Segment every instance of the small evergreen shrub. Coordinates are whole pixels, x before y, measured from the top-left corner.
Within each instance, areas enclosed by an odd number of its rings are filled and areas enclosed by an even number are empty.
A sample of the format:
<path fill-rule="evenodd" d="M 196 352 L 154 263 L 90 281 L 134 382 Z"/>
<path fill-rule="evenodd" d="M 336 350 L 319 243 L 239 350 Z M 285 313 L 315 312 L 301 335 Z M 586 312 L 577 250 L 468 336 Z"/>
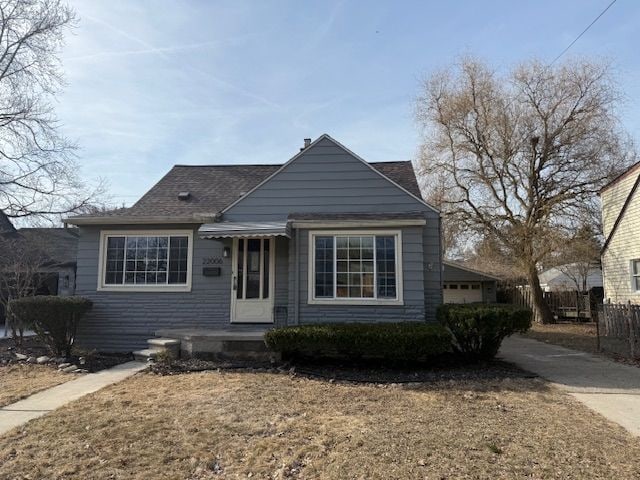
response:
<path fill-rule="evenodd" d="M 518 332 L 525 333 L 531 326 L 532 312 L 528 309 L 511 305 L 467 304 L 443 304 L 438 309 L 437 316 L 440 323 L 451 333 L 453 340 L 453 351 L 472 361 L 490 359 L 496 355 L 504 338 Z"/>
<path fill-rule="evenodd" d="M 91 300 L 81 297 L 39 296 L 34 296 L 12 300 L 10 304 L 11 312 L 28 328 L 33 329 L 40 339 L 46 344 L 54 355 L 70 357 L 78 326 L 83 317 L 92 307 Z"/>
<path fill-rule="evenodd" d="M 353 323 L 308 325 L 277 328 L 266 333 L 265 342 L 270 349 L 281 353 L 287 357 L 345 357 L 352 360 L 364 358 L 374 358 L 398 362 L 409 362 L 422 361 L 451 351 L 451 336 L 441 325 L 409 322 L 403 323 Z"/>

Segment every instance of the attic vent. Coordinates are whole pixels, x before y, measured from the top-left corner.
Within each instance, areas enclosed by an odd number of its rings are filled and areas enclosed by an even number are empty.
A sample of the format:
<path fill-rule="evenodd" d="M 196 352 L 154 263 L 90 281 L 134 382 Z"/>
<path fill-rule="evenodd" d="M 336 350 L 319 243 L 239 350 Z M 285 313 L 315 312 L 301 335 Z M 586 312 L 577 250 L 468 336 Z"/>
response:
<path fill-rule="evenodd" d="M 189 199 L 191 195 L 190 192 L 179 192 L 178 195 L 178 199 L 182 201 L 185 201 Z"/>

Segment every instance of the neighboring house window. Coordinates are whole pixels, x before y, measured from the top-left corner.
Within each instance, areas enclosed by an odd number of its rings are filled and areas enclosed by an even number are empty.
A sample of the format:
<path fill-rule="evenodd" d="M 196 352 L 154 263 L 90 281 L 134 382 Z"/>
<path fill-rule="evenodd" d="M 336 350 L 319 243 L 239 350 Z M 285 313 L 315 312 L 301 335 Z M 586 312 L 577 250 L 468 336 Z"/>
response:
<path fill-rule="evenodd" d="M 312 295 L 311 300 L 365 301 L 400 301 L 399 286 L 400 277 L 399 250 L 399 233 L 385 233 L 372 234 L 350 233 L 333 234 L 329 235 L 317 233 L 312 235 L 313 259 L 311 263 Z"/>
<path fill-rule="evenodd" d="M 632 279 L 632 289 L 635 291 L 640 291 L 640 259 L 636 259 L 631 261 Z"/>
<path fill-rule="evenodd" d="M 111 232 L 103 234 L 103 240 L 102 287 L 106 289 L 115 288 L 131 289 L 137 287 L 144 289 L 155 287 L 163 289 L 180 288 L 188 287 L 190 283 L 190 257 L 192 236 L 190 232 L 153 234 L 145 232 L 125 233 Z"/>

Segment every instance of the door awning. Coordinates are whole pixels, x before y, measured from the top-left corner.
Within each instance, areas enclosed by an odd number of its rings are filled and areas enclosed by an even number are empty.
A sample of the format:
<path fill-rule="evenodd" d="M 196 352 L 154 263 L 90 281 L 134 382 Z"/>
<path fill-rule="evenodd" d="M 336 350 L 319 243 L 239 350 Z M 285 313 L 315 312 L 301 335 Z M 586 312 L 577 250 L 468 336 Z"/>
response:
<path fill-rule="evenodd" d="M 222 238 L 245 237 L 282 236 L 290 237 L 289 227 L 286 220 L 275 222 L 224 222 L 204 224 L 200 227 L 198 231 L 200 238 Z"/>

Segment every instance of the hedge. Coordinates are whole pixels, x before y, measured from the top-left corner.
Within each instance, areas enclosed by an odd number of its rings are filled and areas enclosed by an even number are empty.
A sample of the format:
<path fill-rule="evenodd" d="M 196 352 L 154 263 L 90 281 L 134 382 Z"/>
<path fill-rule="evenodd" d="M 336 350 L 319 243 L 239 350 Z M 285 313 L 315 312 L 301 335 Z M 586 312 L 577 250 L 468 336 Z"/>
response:
<path fill-rule="evenodd" d="M 12 313 L 28 328 L 33 329 L 38 336 L 49 348 L 53 354 L 70 356 L 78 325 L 82 318 L 92 307 L 91 300 L 81 297 L 39 296 L 11 300 L 10 305 Z"/>
<path fill-rule="evenodd" d="M 265 341 L 268 347 L 288 357 L 345 357 L 350 359 L 377 358 L 397 362 L 410 362 L 424 360 L 451 351 L 451 336 L 442 326 L 432 324 L 404 322 L 402 323 L 358 323 L 324 324 L 284 327 L 271 330 L 265 334 Z"/>
<path fill-rule="evenodd" d="M 451 334 L 453 338 L 453 351 L 472 361 L 493 358 L 497 353 L 504 338 L 518 332 L 525 333 L 531 326 L 532 312 L 528 309 L 511 305 L 481 304 L 446 304 L 439 307 L 437 313 L 438 320 Z"/>

